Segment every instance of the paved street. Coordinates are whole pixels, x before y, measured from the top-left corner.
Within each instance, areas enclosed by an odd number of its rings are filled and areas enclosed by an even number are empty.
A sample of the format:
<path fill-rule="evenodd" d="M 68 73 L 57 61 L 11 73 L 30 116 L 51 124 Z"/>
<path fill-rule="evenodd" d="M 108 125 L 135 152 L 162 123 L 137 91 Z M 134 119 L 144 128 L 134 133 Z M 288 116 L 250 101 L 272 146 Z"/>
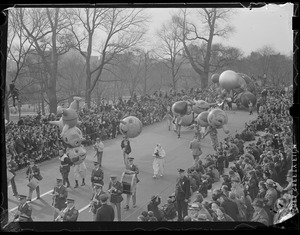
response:
<path fill-rule="evenodd" d="M 162 205 L 166 202 L 167 197 L 174 192 L 177 175 L 177 168 L 181 168 L 186 169 L 194 163 L 188 146 L 193 137 L 194 130 L 189 130 L 183 127 L 180 140 L 173 131 L 168 131 L 166 121 L 149 126 L 144 127 L 142 132 L 138 137 L 131 139 L 132 155 L 135 159 L 134 162 L 139 168 L 140 172 L 138 176 L 140 180 L 137 186 L 137 207 L 133 209 L 131 202 L 129 211 L 123 210 L 127 196 L 123 194 L 124 199 L 122 203 L 122 221 L 136 221 L 139 214 L 146 209 L 151 196 L 159 194 L 162 198 Z M 51 207 L 52 199 L 50 195 L 56 182 L 56 178 L 60 177 L 59 168 L 59 160 L 56 158 L 45 162 L 40 165 L 41 173 L 44 179 L 40 182 L 41 200 L 35 200 L 36 194 L 33 192 L 33 201 L 31 202 L 33 210 L 32 217 L 34 221 L 52 221 L 54 209 Z M 72 187 L 68 189 L 69 197 L 75 199 L 75 204 L 80 213 L 78 221 L 92 221 L 92 215 L 89 211 L 88 205 L 92 195 L 92 190 L 90 181 L 90 177 L 95 153 L 91 148 L 87 148 L 87 154 L 86 165 L 88 169 L 85 186 L 74 189 L 75 184 L 72 169 L 69 177 Z M 107 190 L 110 174 L 117 174 L 119 180 L 124 170 L 123 159 L 120 146 L 121 140 L 121 135 L 117 139 L 109 140 L 104 142 L 105 147 L 103 157 L 104 183 L 104 190 Z M 153 173 L 152 164 L 153 159 L 152 155 L 154 148 L 157 143 L 161 144 L 166 152 L 165 174 L 163 178 L 155 179 L 152 178 Z M 226 111 L 228 115 L 229 121 L 228 126 L 230 130 L 230 135 L 240 131 L 244 128 L 245 122 L 257 118 L 256 114 L 249 116 L 248 111 Z M 28 190 L 25 172 L 26 171 L 22 170 L 17 173 L 16 180 L 19 194 L 23 194 L 28 195 Z M 12 195 L 11 185 L 9 187 L 8 194 L 8 210 L 13 213 L 17 209 L 18 201 Z M 202 150 L 204 156 L 209 153 L 213 153 L 209 136 L 202 140 Z M 219 141 L 222 141 L 226 136 L 221 128 L 218 132 Z M 220 187 L 221 182 L 216 182 L 213 187 Z M 209 195 L 207 199 L 210 199 L 210 192 Z"/>

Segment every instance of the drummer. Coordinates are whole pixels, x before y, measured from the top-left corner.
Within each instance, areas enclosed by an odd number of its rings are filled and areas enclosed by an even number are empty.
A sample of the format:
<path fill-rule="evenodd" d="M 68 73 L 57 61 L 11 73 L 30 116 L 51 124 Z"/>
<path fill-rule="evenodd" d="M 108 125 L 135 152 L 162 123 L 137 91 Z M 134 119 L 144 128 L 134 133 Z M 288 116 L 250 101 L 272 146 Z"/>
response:
<path fill-rule="evenodd" d="M 128 160 L 128 166 L 126 168 L 126 174 L 135 174 L 136 179 L 136 183 L 140 182 L 139 181 L 137 174 L 139 174 L 139 170 L 137 166 L 138 165 L 133 164 L 134 157 L 129 157 Z M 127 194 L 127 197 L 126 206 L 123 208 L 127 210 L 129 209 L 129 202 L 132 194 L 133 207 L 134 209 L 136 206 L 136 187 L 134 187 L 134 190 L 131 194 Z"/>
<path fill-rule="evenodd" d="M 27 222 L 28 221 L 32 221 L 31 214 L 32 216 L 32 208 L 29 202 L 27 201 L 26 200 L 27 196 L 20 194 L 19 193 L 18 198 L 20 202 L 20 203 L 18 207 L 17 211 L 14 217 L 14 220 L 22 220 L 21 216 L 24 215 L 26 215 L 28 218 Z"/>

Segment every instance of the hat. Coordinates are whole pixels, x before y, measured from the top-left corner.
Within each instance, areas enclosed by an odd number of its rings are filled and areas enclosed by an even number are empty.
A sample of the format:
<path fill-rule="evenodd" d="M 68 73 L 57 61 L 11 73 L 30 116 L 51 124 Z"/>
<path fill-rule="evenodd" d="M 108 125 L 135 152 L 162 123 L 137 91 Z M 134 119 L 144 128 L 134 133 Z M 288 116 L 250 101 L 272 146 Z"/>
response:
<path fill-rule="evenodd" d="M 94 183 L 94 188 L 96 188 L 96 189 L 104 186 L 102 185 L 104 184 L 98 183 Z"/>
<path fill-rule="evenodd" d="M 20 218 L 29 219 L 30 219 L 30 217 L 23 213 L 22 212 L 19 216 Z"/>
<path fill-rule="evenodd" d="M 276 183 L 271 179 L 267 179 L 266 182 L 267 185 L 274 185 Z"/>
<path fill-rule="evenodd" d="M 229 175 L 231 175 L 235 173 L 233 172 L 235 171 L 231 170 L 229 171 Z"/>
<path fill-rule="evenodd" d="M 227 178 L 225 177 L 229 177 L 229 175 L 225 174 L 223 174 L 222 177 Z"/>
<path fill-rule="evenodd" d="M 111 175 L 110 178 L 113 179 L 117 178 L 117 176 L 115 175 Z"/>
<path fill-rule="evenodd" d="M 60 182 L 64 181 L 60 178 L 58 178 L 56 179 L 57 183 Z"/>
<path fill-rule="evenodd" d="M 192 203 L 191 206 L 191 208 L 195 209 L 199 209 L 199 205 L 196 203 Z"/>
<path fill-rule="evenodd" d="M 258 207 L 263 208 L 264 204 L 263 206 L 263 201 L 260 199 L 256 199 L 258 198 L 254 199 L 253 203 L 252 204 L 253 206 L 257 206 Z"/>
<path fill-rule="evenodd" d="M 18 197 L 20 199 L 26 199 L 27 197 L 27 196 L 19 194 Z"/>
<path fill-rule="evenodd" d="M 156 199 L 158 196 L 156 195 L 157 196 L 153 195 L 151 198 L 151 201 Z"/>
<path fill-rule="evenodd" d="M 176 170 L 180 173 L 185 172 L 185 170 L 184 170 L 180 168 Z"/>
<path fill-rule="evenodd" d="M 101 202 L 106 202 L 108 199 L 109 198 L 107 194 L 101 194 L 100 197 Z"/>
<path fill-rule="evenodd" d="M 97 161 L 93 161 L 94 163 L 94 165 L 98 165 L 101 164 Z"/>
<path fill-rule="evenodd" d="M 135 158 L 133 157 L 128 157 L 128 160 L 133 160 Z"/>
<path fill-rule="evenodd" d="M 68 198 L 66 202 L 66 204 L 69 203 L 74 203 L 76 201 L 74 199 Z"/>

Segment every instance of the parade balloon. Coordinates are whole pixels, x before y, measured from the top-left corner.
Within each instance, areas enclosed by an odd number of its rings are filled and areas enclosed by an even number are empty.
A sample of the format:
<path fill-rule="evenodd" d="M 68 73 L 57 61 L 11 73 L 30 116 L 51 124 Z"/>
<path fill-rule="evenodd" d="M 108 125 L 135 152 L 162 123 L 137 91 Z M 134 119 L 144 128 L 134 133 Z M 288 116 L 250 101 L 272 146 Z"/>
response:
<path fill-rule="evenodd" d="M 238 75 L 237 77 L 238 83 L 237 87 L 234 88 L 240 88 L 244 91 L 247 90 L 247 84 L 245 80 L 240 76 Z"/>
<path fill-rule="evenodd" d="M 85 160 L 86 156 L 86 151 L 82 145 L 80 146 L 71 148 L 67 148 L 66 151 L 66 153 L 70 158 L 73 164 L 76 165 L 80 164 Z"/>
<path fill-rule="evenodd" d="M 74 127 L 70 128 L 63 134 L 62 139 L 65 143 L 73 147 L 77 147 L 81 145 L 81 144 L 84 139 L 81 130 L 77 127 Z"/>
<path fill-rule="evenodd" d="M 200 113 L 195 120 L 199 126 L 200 125 L 201 127 L 205 127 L 209 126 L 209 124 L 207 120 L 207 119 L 209 112 L 210 111 L 205 111 L 201 113 Z"/>
<path fill-rule="evenodd" d="M 141 133 L 142 129 L 142 123 L 137 117 L 133 116 L 129 116 L 120 121 L 120 126 L 119 126 L 121 133 L 129 138 L 134 138 L 138 136 Z"/>
<path fill-rule="evenodd" d="M 240 96 L 240 101 L 241 103 L 244 107 L 248 107 L 249 101 L 251 101 L 254 107 L 256 105 L 257 99 L 254 94 L 253 95 L 250 91 L 247 91 L 243 92 Z"/>
<path fill-rule="evenodd" d="M 187 114 L 188 108 L 188 103 L 185 101 L 179 101 L 175 102 L 172 106 L 172 111 L 174 114 L 178 114 L 182 116 Z"/>
<path fill-rule="evenodd" d="M 181 120 L 181 125 L 184 126 L 190 126 L 192 124 L 193 120 L 194 117 L 192 113 L 188 114 L 190 115 L 185 115 L 182 117 L 181 118 L 182 122 Z"/>
<path fill-rule="evenodd" d="M 222 88 L 227 90 L 228 91 L 232 90 L 233 89 L 238 87 L 238 77 L 237 73 L 231 70 L 227 70 L 223 72 L 222 72 L 219 78 L 219 83 Z"/>
<path fill-rule="evenodd" d="M 247 85 L 247 90 L 251 92 L 252 93 L 256 93 L 256 87 L 255 83 L 248 75 L 241 73 L 237 73 L 239 76 L 243 78 Z"/>
<path fill-rule="evenodd" d="M 207 117 L 207 122 L 208 120 L 209 125 L 215 128 L 219 129 L 221 128 L 228 123 L 228 118 L 226 112 L 218 108 L 217 108 L 210 111 Z"/>
<path fill-rule="evenodd" d="M 219 83 L 219 79 L 220 75 L 218 74 L 213 74 L 211 77 L 212 82 L 215 83 Z"/>
<path fill-rule="evenodd" d="M 208 110 L 210 108 L 210 104 L 203 100 L 197 100 L 199 101 L 194 101 L 194 104 L 192 108 L 193 108 L 194 113 L 199 114 L 203 112 Z"/>

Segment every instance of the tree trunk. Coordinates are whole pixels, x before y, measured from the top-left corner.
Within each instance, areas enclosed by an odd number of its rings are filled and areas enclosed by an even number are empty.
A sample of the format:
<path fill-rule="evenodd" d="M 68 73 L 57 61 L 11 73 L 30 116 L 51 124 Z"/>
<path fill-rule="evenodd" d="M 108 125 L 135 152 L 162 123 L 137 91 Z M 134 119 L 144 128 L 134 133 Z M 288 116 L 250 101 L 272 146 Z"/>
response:
<path fill-rule="evenodd" d="M 8 94 L 6 95 L 5 96 L 5 118 L 9 123 L 10 119 L 10 112 L 8 100 L 9 94 L 9 92 L 6 85 L 5 87 L 5 94 Z"/>

